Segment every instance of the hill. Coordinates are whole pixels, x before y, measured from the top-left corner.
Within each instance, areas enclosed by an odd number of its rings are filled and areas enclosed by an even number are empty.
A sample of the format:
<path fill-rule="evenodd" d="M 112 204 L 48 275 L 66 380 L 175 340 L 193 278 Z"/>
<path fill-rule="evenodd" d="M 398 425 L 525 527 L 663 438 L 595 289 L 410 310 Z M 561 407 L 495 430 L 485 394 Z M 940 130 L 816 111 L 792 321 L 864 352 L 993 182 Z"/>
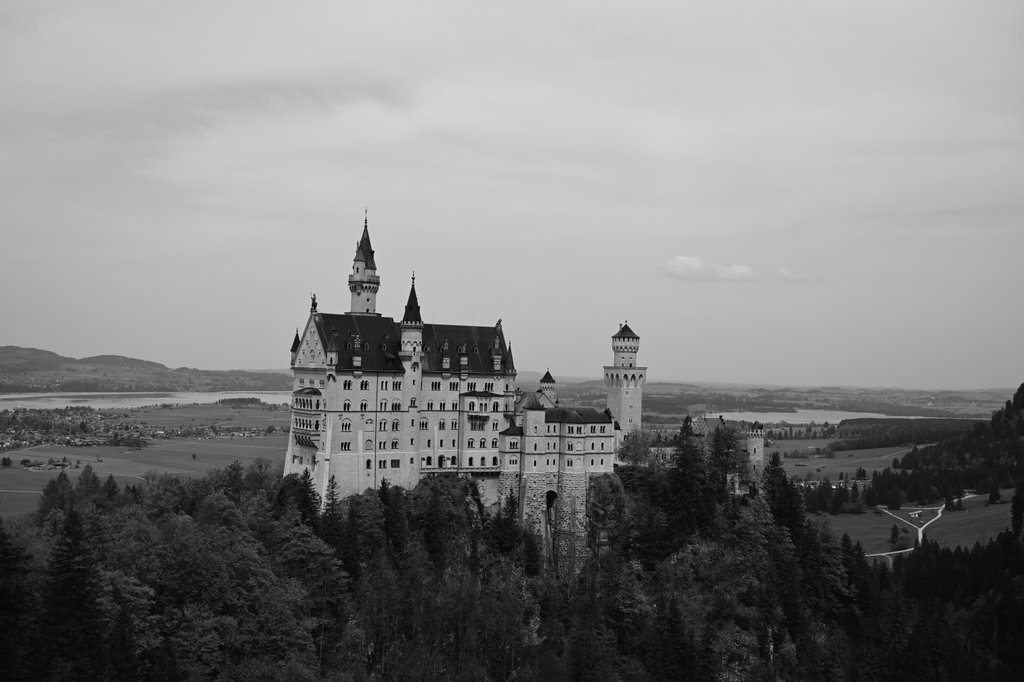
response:
<path fill-rule="evenodd" d="M 47 350 L 14 346 L 0 346 L 0 393 L 57 392 L 79 391 L 86 392 L 173 391 L 245 391 L 289 390 L 291 383 L 290 374 L 273 371 L 205 370 L 184 367 L 172 369 L 158 362 L 116 355 L 98 355 L 79 359 L 63 356 Z"/>

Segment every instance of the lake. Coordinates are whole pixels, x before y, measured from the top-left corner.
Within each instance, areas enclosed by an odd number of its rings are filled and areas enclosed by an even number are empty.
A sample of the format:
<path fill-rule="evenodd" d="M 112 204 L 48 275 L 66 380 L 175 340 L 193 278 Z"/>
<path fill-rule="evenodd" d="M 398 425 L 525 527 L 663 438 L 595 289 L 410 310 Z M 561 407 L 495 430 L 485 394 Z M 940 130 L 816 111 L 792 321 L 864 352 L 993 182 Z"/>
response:
<path fill-rule="evenodd" d="M 257 398 L 268 404 L 290 403 L 291 393 L 287 391 L 268 391 L 264 392 L 180 392 L 112 393 L 58 393 L 24 394 L 0 394 L 0 410 L 21 408 L 32 409 L 61 409 L 65 407 L 90 407 L 98 409 L 120 409 L 144 407 L 163 404 L 210 404 L 222 399 L 235 398 Z"/>

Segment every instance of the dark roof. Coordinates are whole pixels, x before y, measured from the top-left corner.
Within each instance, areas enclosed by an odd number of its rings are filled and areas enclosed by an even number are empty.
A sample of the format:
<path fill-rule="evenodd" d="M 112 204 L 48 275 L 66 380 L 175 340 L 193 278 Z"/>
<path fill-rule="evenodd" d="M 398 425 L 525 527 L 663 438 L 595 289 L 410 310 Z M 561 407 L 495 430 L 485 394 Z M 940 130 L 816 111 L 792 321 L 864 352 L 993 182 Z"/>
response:
<path fill-rule="evenodd" d="M 413 279 L 402 322 L 409 322 L 422 324 L 422 320 L 415 287 L 415 280 Z"/>
<path fill-rule="evenodd" d="M 327 348 L 334 333 L 337 332 L 338 369 L 354 369 L 353 358 L 357 336 L 361 347 L 361 366 L 363 370 L 403 373 L 404 369 L 398 355 L 401 343 L 401 326 L 391 318 L 381 316 L 315 313 L 314 320 L 323 348 Z M 457 374 L 461 373 L 460 349 L 464 349 L 468 373 L 495 375 L 492 353 L 496 350 L 501 359 L 498 375 L 508 371 L 506 363 L 508 355 L 502 331 L 497 327 L 424 324 L 422 333 L 423 345 L 422 372 L 443 372 L 442 356 L 450 357 L 450 373 Z M 447 352 L 442 350 L 447 341 Z"/>
<path fill-rule="evenodd" d="M 525 394 L 520 405 L 517 406 L 517 410 L 543 410 L 547 409 L 539 400 L 536 393 L 531 393 L 529 394 Z"/>
<path fill-rule="evenodd" d="M 301 342 L 297 330 L 296 331 L 295 336 L 291 348 L 292 353 L 296 352 L 299 348 Z"/>
<path fill-rule="evenodd" d="M 512 350 L 511 343 L 509 342 L 505 359 L 506 372 L 514 372 L 515 369 Z"/>
<path fill-rule="evenodd" d="M 641 338 L 629 327 L 628 322 L 621 326 L 619 330 L 616 334 L 612 336 L 613 339 L 620 338 L 627 339 L 637 339 Z"/>
<path fill-rule="evenodd" d="M 504 430 L 499 433 L 499 435 L 512 436 L 522 436 L 524 433 L 522 426 L 510 426 Z"/>
<path fill-rule="evenodd" d="M 462 396 L 481 398 L 499 398 L 504 396 L 497 393 L 486 391 L 470 391 L 459 394 Z"/>
<path fill-rule="evenodd" d="M 321 342 L 326 350 L 333 335 L 337 332 L 338 369 L 354 369 L 353 356 L 358 352 L 361 356 L 361 368 L 367 371 L 378 371 L 404 373 L 404 368 L 398 356 L 401 340 L 400 327 L 390 318 L 367 315 L 335 314 L 320 313 L 313 316 Z M 356 348 L 357 341 L 361 348 Z"/>
<path fill-rule="evenodd" d="M 461 371 L 460 356 L 464 354 L 468 361 L 468 372 L 475 374 L 500 374 L 510 371 L 507 365 L 508 355 L 504 336 L 501 327 L 425 324 L 423 330 L 423 372 L 443 372 L 442 357 L 450 357 L 450 371 L 456 374 Z M 498 372 L 494 370 L 493 354 L 496 350 L 500 358 Z"/>
<path fill-rule="evenodd" d="M 368 218 L 364 218 L 364 229 L 360 240 L 357 246 L 357 250 L 354 260 L 365 262 L 365 269 L 376 270 L 374 258 L 374 251 L 372 248 L 368 231 Z"/>
<path fill-rule="evenodd" d="M 312 387 L 307 387 L 309 388 L 304 388 L 293 391 L 293 395 L 321 395 L 321 391 L 319 389 Z"/>
<path fill-rule="evenodd" d="M 550 423 L 597 423 L 608 424 L 613 422 L 610 416 L 606 413 L 590 407 L 558 407 L 545 409 L 545 422 Z"/>
<path fill-rule="evenodd" d="M 545 375 L 541 378 L 540 383 L 543 384 L 548 383 L 552 384 L 556 383 L 554 379 L 550 373 L 550 371 L 546 371 Z"/>

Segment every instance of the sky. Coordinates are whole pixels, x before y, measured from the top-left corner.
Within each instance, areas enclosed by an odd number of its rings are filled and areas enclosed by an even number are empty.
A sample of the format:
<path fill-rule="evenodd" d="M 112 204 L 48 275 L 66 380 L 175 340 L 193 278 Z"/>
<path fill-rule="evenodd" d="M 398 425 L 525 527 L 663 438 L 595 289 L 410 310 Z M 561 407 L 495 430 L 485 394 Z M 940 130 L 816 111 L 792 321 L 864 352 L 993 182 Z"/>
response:
<path fill-rule="evenodd" d="M 0 0 L 0 344 L 36 347 L 75 357 L 111 353 L 206 369 L 287 368 L 293 331 L 307 320 L 311 291 L 323 312 L 348 311 L 347 279 L 366 211 L 382 284 L 377 311 L 401 318 L 413 271 L 425 321 L 492 325 L 501 317 L 519 368 L 596 379 L 611 360 L 610 337 L 625 320 L 641 337 L 640 355 L 651 380 L 924 388 L 1014 387 L 1024 381 L 1024 52 L 1024 5 L 1017 0 L 578 2 L 268 2 L 264 0 L 93 1 Z"/>

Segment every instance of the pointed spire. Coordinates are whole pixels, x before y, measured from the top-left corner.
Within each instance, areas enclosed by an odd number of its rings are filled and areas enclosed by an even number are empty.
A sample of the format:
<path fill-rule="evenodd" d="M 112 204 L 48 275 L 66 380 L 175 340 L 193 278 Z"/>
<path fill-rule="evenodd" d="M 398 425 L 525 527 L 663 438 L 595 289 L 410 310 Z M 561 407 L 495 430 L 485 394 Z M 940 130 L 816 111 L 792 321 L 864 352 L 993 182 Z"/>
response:
<path fill-rule="evenodd" d="M 291 352 L 294 353 L 299 349 L 300 343 L 300 338 L 298 332 L 298 328 L 296 328 L 294 339 L 291 348 Z"/>
<path fill-rule="evenodd" d="M 371 245 L 368 229 L 368 212 L 364 214 L 364 230 L 360 240 L 357 245 L 356 254 L 354 260 L 363 262 L 366 269 L 372 270 L 376 270 L 374 258 L 374 251 Z"/>
<path fill-rule="evenodd" d="M 509 340 L 507 347 L 506 360 L 506 372 L 514 372 L 515 370 L 514 362 L 513 358 L 512 345 Z"/>
<path fill-rule="evenodd" d="M 556 383 L 549 370 L 545 374 L 540 381 L 541 384 L 552 384 Z"/>
<path fill-rule="evenodd" d="M 407 323 L 422 324 L 422 320 L 415 287 L 415 275 L 413 272 L 411 287 L 403 318 L 402 323 Z"/>
<path fill-rule="evenodd" d="M 617 338 L 622 339 L 637 339 L 641 338 L 628 326 L 628 320 L 622 325 L 620 325 L 619 331 L 611 338 L 615 339 Z"/>

